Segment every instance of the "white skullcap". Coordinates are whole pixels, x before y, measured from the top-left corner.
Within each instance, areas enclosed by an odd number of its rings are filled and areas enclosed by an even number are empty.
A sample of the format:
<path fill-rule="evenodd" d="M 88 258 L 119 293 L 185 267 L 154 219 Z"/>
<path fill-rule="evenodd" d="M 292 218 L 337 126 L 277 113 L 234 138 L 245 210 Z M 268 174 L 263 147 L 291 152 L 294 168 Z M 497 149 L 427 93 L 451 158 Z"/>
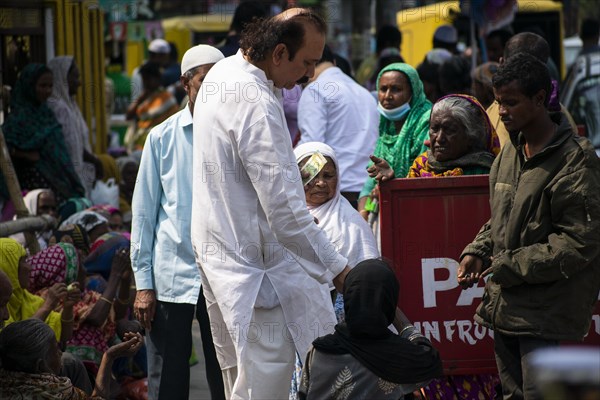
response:
<path fill-rule="evenodd" d="M 158 38 L 151 41 L 147 49 L 151 52 L 161 54 L 170 54 L 171 51 L 169 43 L 166 40 Z"/>
<path fill-rule="evenodd" d="M 181 64 L 181 69 L 182 75 L 187 72 L 196 67 L 207 64 L 214 64 L 224 58 L 224 56 L 221 51 L 214 47 L 209 45 L 200 44 L 189 49 L 184 54 Z"/>

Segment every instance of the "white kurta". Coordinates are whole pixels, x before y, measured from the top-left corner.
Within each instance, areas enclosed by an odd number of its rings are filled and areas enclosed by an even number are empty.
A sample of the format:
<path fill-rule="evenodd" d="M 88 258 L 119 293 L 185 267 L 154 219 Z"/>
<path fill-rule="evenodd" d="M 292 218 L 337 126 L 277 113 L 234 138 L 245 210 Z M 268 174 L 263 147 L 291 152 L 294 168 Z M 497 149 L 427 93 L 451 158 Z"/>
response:
<path fill-rule="evenodd" d="M 246 62 L 239 53 L 219 62 L 208 72 L 196 101 L 194 116 L 194 177 L 192 215 L 192 240 L 197 260 L 223 315 L 223 321 L 211 321 L 214 336 L 223 322 L 234 335 L 236 358 L 243 361 L 248 342 L 245 337 L 254 308 L 272 308 L 281 303 L 287 325 L 301 358 L 305 356 L 310 344 L 316 337 L 332 332 L 336 321 L 330 302 L 318 285 L 330 282 L 347 265 L 347 260 L 338 254 L 307 210 L 304 193 L 281 103 L 281 90 L 273 87 L 263 71 Z"/>

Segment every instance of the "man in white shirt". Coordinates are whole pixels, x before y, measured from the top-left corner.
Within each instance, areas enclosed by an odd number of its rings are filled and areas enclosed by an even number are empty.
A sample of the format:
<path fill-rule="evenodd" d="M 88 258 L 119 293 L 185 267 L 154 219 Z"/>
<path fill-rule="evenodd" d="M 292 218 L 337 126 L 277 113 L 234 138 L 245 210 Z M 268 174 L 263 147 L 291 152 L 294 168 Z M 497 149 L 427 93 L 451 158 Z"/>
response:
<path fill-rule="evenodd" d="M 148 378 L 148 399 L 187 399 L 189 395 L 189 360 L 192 349 L 191 327 L 195 307 L 202 337 L 207 376 L 212 399 L 224 399 L 223 382 L 215 352 L 204 297 L 202 293 L 200 273 L 195 261 L 190 235 L 192 192 L 192 146 L 193 140 L 192 115 L 197 94 L 206 75 L 213 65 L 225 57 L 218 49 L 205 45 L 198 45 L 188 50 L 183 57 L 181 83 L 189 97 L 189 103 L 185 108 L 151 130 L 144 146 L 132 202 L 131 260 L 137 288 L 134 311 L 137 318 L 147 330 Z"/>
<path fill-rule="evenodd" d="M 220 62 L 209 72 L 198 96 L 194 119 L 194 178 L 192 216 L 192 240 L 198 263 L 202 269 L 203 286 L 217 354 L 223 373 L 226 395 L 232 399 L 280 399 L 288 397 L 296 351 L 303 358 L 315 337 L 332 332 L 336 322 L 330 300 L 320 286 L 332 281 L 340 291 L 348 271 L 347 260 L 339 255 L 307 211 L 302 183 L 293 152 L 282 105 L 281 88 L 291 89 L 298 81 L 305 82 L 313 75 L 316 63 L 320 60 L 325 42 L 326 25 L 323 19 L 309 10 L 295 8 L 271 18 L 246 25 L 238 53 Z"/>
<path fill-rule="evenodd" d="M 366 169 L 369 163 L 369 156 L 374 150 L 378 136 L 379 114 L 377 110 L 377 102 L 368 90 L 361 86 L 344 73 L 335 64 L 335 56 L 326 45 L 322 58 L 316 66 L 314 80 L 303 90 L 298 107 L 298 125 L 301 133 L 300 144 L 311 142 L 323 142 L 333 148 L 338 158 L 341 194 L 356 208 L 358 196 L 368 176 Z"/>
<path fill-rule="evenodd" d="M 155 62 L 159 64 L 163 67 L 168 64 L 171 50 L 169 43 L 165 39 L 158 38 L 151 41 L 148 46 L 148 60 L 143 62 L 140 66 L 136 67 L 132 72 L 131 81 L 131 102 L 135 101 L 143 91 L 143 82 L 139 70 L 144 63 L 149 62 Z"/>

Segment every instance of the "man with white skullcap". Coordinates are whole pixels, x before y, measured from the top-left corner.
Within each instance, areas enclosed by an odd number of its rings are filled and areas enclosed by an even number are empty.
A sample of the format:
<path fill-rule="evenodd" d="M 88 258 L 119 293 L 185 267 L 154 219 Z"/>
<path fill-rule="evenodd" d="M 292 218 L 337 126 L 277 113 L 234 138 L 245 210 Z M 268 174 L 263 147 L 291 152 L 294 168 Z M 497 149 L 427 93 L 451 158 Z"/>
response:
<path fill-rule="evenodd" d="M 158 38 L 151 41 L 148 45 L 148 59 L 142 63 L 142 65 L 148 62 L 158 63 L 163 69 L 167 65 L 170 59 L 171 48 L 169 44 L 165 39 Z M 133 69 L 131 80 L 131 97 L 133 101 L 139 96 L 143 89 L 142 78 L 139 72 L 141 65 Z"/>
<path fill-rule="evenodd" d="M 223 382 L 213 344 L 205 301 L 201 288 L 200 272 L 195 262 L 190 235 L 192 192 L 192 147 L 193 139 L 192 116 L 195 100 L 205 76 L 212 66 L 225 57 L 218 49 L 207 45 L 198 45 L 188 50 L 183 56 L 181 83 L 189 97 L 189 102 L 186 107 L 150 131 L 143 150 L 132 202 L 131 258 L 137 289 L 133 313 L 147 331 L 146 340 L 148 356 L 148 389 L 149 399 L 187 399 L 189 394 L 189 360 L 192 350 L 191 326 L 196 308 L 196 317 L 200 325 L 208 381 L 212 399 L 224 399 Z"/>

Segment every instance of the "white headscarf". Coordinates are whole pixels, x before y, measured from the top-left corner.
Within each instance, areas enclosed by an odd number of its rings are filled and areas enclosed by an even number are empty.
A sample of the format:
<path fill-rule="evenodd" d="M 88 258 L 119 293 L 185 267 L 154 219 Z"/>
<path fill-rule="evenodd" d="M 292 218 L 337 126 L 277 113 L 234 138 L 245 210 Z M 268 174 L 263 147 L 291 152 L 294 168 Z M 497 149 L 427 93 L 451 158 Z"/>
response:
<path fill-rule="evenodd" d="M 37 211 L 38 201 L 39 195 L 45 192 L 50 192 L 50 189 L 37 189 L 29 191 L 24 197 L 23 200 L 28 211 L 31 216 L 37 216 Z"/>
<path fill-rule="evenodd" d="M 45 192 L 51 192 L 51 189 L 35 189 L 28 192 L 23 198 L 24 203 L 29 212 L 30 216 L 37 216 L 38 199 L 41 194 Z M 41 251 L 47 248 L 47 242 L 50 238 L 52 234 L 52 229 L 45 231 L 36 233 L 39 246 Z M 26 248 L 27 244 L 24 234 L 21 232 L 9 236 Z M 15 215 L 13 219 L 16 220 L 17 216 Z"/>
<path fill-rule="evenodd" d="M 298 163 L 318 151 L 324 156 L 331 158 L 335 165 L 338 179 L 335 193 L 332 199 L 319 206 L 308 206 L 309 212 L 319 221 L 318 226 L 322 229 L 341 255 L 347 258 L 349 267 L 353 267 L 363 260 L 380 257 L 375 238 L 368 224 L 352 206 L 341 194 L 340 187 L 339 165 L 334 150 L 326 144 L 318 142 L 308 142 L 295 147 L 294 154 Z"/>
<path fill-rule="evenodd" d="M 48 100 L 48 105 L 52 110 L 61 126 L 67 150 L 82 183 L 87 190 L 90 185 L 89 178 L 84 175 L 83 155 L 84 149 L 91 152 L 91 147 L 89 141 L 89 131 L 87 125 L 75 100 L 69 93 L 68 81 L 67 76 L 70 69 L 73 64 L 73 56 L 59 56 L 50 60 L 47 65 L 52 70 L 53 76 L 53 89 L 51 97 Z"/>

